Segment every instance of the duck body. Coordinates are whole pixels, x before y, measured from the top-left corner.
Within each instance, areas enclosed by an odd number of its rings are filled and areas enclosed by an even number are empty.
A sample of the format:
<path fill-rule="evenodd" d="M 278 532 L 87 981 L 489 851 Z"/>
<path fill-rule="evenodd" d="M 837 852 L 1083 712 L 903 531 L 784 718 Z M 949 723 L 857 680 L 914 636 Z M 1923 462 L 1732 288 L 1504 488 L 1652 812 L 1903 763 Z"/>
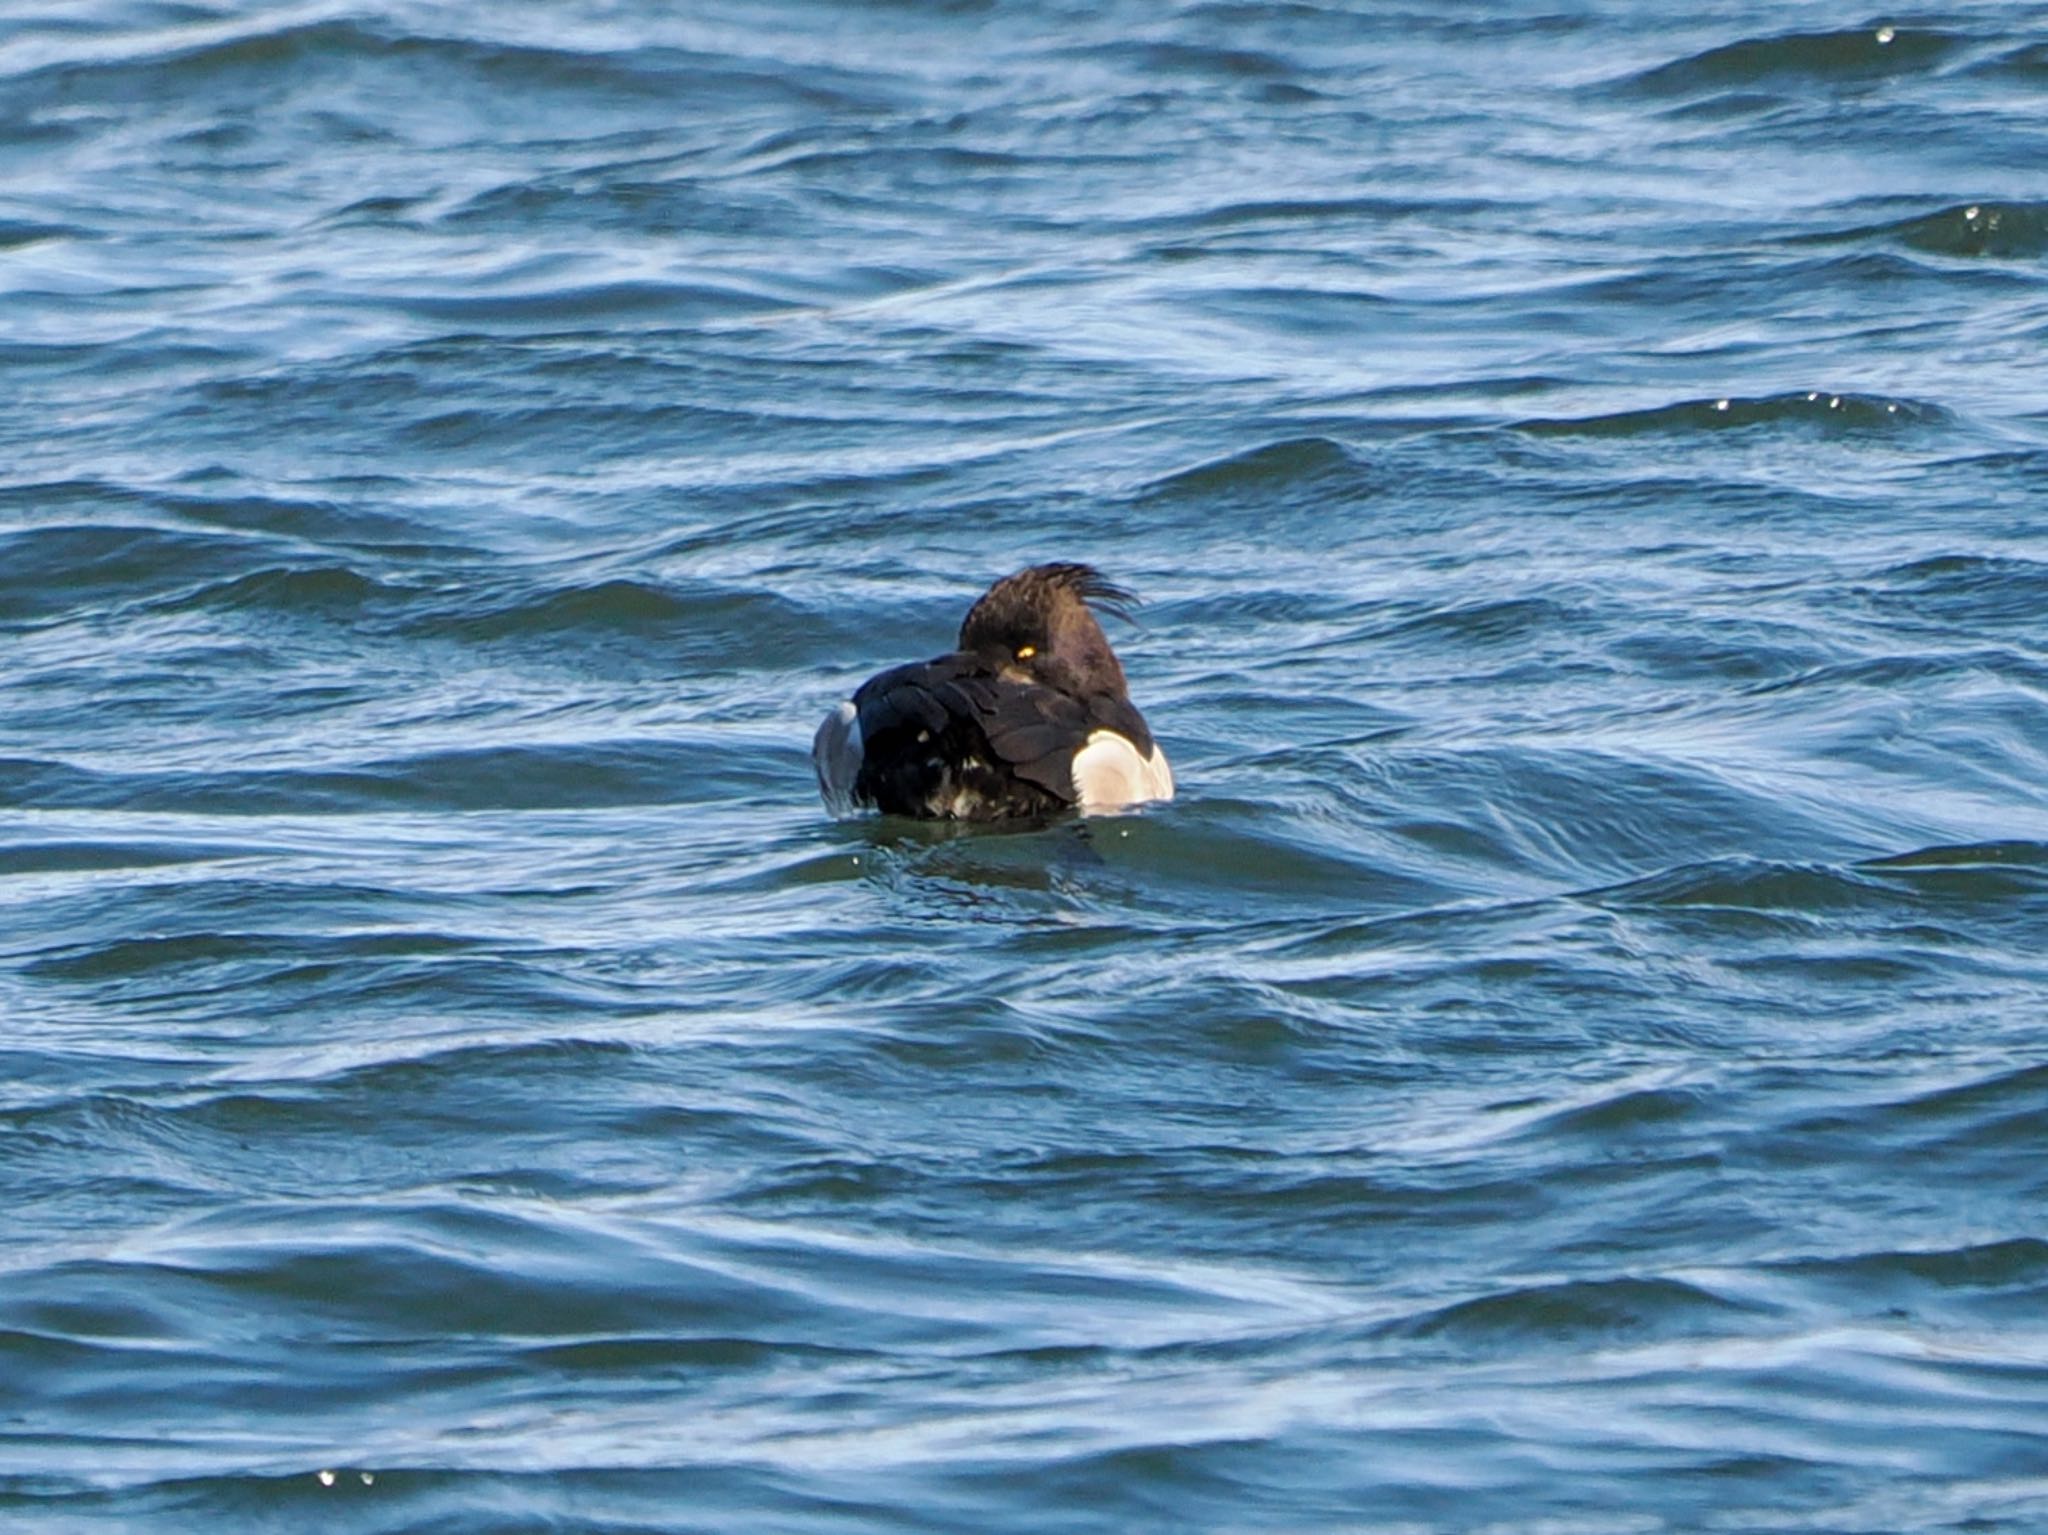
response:
<path fill-rule="evenodd" d="M 813 756 L 823 797 L 835 814 L 868 808 L 916 818 L 985 821 L 1038 817 L 1069 809 L 1099 811 L 1173 797 L 1172 771 L 1142 716 L 1128 698 L 1123 673 L 1090 605 L 1118 611 L 1133 599 L 1083 564 L 1034 566 L 998 582 L 969 610 L 956 651 L 880 672 L 825 718 L 813 742 Z"/>

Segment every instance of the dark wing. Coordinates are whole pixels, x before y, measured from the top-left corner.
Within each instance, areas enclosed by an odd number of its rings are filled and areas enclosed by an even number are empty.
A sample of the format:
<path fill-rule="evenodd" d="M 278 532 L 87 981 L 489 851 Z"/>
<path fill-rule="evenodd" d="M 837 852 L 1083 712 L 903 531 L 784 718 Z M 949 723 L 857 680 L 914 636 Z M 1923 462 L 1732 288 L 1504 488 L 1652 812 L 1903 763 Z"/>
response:
<path fill-rule="evenodd" d="M 1068 695 L 1029 683 L 997 682 L 979 717 L 991 749 L 1017 776 L 1040 787 L 1068 805 L 1076 799 L 1071 768 L 1073 757 L 1086 743 L 1092 727 L 1085 705 Z"/>
<path fill-rule="evenodd" d="M 1154 749 L 1153 737 L 1141 713 L 1126 697 L 1099 692 L 1087 699 L 1088 730 L 1107 729 L 1115 732 L 1130 741 L 1140 757 L 1149 757 Z"/>
<path fill-rule="evenodd" d="M 958 653 L 889 670 L 868 681 L 854 697 L 864 754 L 856 788 L 859 797 L 890 813 L 925 817 L 993 819 L 1044 814 L 1073 804 L 1071 756 L 1085 743 L 1089 726 L 1083 705 L 1041 687 L 1004 680 L 971 653 Z"/>

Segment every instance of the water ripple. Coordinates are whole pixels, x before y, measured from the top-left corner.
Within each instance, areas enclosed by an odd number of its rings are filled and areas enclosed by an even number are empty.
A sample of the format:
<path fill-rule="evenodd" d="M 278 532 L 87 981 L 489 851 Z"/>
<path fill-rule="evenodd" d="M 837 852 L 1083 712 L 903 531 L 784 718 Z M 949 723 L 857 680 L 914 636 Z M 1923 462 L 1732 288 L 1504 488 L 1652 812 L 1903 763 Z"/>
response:
<path fill-rule="evenodd" d="M 0 386 L 0 1017 L 0 1523 L 12 1528 L 1033 1530 L 2033 1530 L 2048 1522 L 2043 1006 L 2048 824 L 2041 340 L 2048 332 L 2041 42 L 1993 6 L 1795 29 L 1764 7 L 1398 10 L 1239 0 L 1159 7 L 571 3 L 534 12 L 92 2 L 0 22 Z M 1181 789 L 1136 814 L 984 830 L 825 817 L 806 751 L 818 717 L 878 667 L 942 652 L 990 577 L 1040 558 L 1090 559 L 1148 599 L 1114 642 Z"/>

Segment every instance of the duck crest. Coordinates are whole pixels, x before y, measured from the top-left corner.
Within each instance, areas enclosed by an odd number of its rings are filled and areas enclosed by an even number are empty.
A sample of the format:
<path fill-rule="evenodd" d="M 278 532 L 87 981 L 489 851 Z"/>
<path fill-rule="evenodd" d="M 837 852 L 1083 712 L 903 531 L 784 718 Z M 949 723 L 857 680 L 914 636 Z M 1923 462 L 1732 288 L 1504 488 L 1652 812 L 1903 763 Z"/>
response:
<path fill-rule="evenodd" d="M 1081 694 L 1100 692 L 1122 697 L 1128 692 L 1124 672 L 1095 614 L 1100 611 L 1132 623 L 1130 609 L 1138 605 L 1136 596 L 1086 563 L 1059 562 L 1032 566 L 999 580 L 970 609 L 960 629 L 959 649 L 989 656 L 1001 666 L 1028 649 L 1039 664 L 1034 670 L 1055 686 Z"/>

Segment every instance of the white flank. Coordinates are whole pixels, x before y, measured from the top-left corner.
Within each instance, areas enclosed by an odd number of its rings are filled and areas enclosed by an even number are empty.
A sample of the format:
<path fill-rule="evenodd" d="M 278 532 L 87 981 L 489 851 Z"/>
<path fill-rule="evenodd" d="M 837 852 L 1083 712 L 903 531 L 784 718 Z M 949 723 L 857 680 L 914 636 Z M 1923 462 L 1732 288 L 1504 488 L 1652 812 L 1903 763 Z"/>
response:
<path fill-rule="evenodd" d="M 1086 744 L 1073 758 L 1072 775 L 1082 812 L 1108 811 L 1139 803 L 1172 799 L 1174 792 L 1173 776 L 1162 749 L 1156 743 L 1149 758 L 1141 757 L 1132 742 L 1115 731 L 1101 729 L 1091 733 Z"/>
<path fill-rule="evenodd" d="M 834 815 L 850 814 L 858 808 L 854 795 L 855 781 L 863 761 L 864 745 L 854 702 L 846 700 L 824 719 L 814 738 L 812 756 L 822 794 L 828 809 Z"/>

